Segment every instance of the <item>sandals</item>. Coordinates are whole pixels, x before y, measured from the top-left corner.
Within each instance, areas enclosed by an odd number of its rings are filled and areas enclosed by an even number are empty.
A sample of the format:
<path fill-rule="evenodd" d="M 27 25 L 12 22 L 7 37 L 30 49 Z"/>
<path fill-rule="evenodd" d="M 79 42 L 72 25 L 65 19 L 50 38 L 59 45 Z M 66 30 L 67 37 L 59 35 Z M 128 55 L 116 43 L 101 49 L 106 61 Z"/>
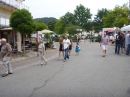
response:
<path fill-rule="evenodd" d="M 4 77 L 8 76 L 8 74 L 2 74 L 2 77 Z"/>

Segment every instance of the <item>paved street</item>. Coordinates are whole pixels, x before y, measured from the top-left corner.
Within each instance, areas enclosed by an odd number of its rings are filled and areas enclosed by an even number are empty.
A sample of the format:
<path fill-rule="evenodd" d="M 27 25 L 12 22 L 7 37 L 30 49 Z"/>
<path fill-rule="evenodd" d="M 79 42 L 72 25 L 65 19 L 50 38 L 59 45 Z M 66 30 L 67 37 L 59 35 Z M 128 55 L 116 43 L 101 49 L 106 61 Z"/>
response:
<path fill-rule="evenodd" d="M 29 66 L 29 67 L 13 71 L 15 73 L 4 78 L 0 77 L 0 97 L 130 97 L 130 56 L 126 56 L 125 54 L 117 55 L 114 54 L 114 46 L 109 46 L 108 50 L 107 55 L 106 57 L 102 57 L 102 49 L 98 43 L 81 42 L 80 44 L 81 50 L 79 57 L 75 55 L 74 48 L 69 60 L 67 62 L 63 62 L 63 60 L 57 60 L 56 56 L 52 58 L 51 59 L 48 63 L 48 65 L 40 66 L 37 64 Z"/>

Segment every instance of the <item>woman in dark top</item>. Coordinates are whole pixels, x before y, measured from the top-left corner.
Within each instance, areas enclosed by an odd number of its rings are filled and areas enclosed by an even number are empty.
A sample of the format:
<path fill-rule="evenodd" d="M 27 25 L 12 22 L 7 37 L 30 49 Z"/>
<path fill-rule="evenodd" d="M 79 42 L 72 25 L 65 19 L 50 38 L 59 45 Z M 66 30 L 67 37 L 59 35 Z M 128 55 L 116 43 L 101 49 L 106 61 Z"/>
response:
<path fill-rule="evenodd" d="M 121 43 L 121 49 L 123 54 L 123 47 L 125 52 L 126 52 L 125 45 L 125 36 L 122 32 L 121 34 L 122 38 Z"/>
<path fill-rule="evenodd" d="M 69 57 L 72 49 L 72 41 L 71 37 L 67 38 L 69 39 L 71 44 L 69 46 Z"/>
<path fill-rule="evenodd" d="M 63 38 L 61 36 L 59 39 L 59 45 L 60 43 L 59 50 L 59 60 L 60 58 L 60 54 L 62 51 L 63 57 L 64 59 L 64 53 L 63 42 Z"/>

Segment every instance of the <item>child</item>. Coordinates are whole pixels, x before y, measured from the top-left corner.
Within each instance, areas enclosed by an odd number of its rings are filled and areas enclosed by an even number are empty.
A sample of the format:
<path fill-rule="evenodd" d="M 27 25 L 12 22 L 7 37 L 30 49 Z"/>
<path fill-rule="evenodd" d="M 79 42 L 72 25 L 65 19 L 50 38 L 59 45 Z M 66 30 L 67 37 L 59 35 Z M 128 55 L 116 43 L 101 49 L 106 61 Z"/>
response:
<path fill-rule="evenodd" d="M 79 43 L 77 42 L 75 50 L 77 56 L 78 54 L 79 56 L 80 46 L 79 48 Z"/>

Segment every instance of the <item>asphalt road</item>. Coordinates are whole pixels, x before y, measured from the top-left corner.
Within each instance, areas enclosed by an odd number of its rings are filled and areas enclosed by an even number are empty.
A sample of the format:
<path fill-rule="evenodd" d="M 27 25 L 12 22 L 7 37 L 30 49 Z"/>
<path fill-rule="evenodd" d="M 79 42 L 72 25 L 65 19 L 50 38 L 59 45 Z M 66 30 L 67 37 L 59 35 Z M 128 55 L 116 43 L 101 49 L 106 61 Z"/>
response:
<path fill-rule="evenodd" d="M 85 43 L 81 42 L 80 44 L 82 51 L 81 49 L 80 55 L 76 56 L 73 48 L 73 51 L 71 55 L 69 60 L 67 62 L 63 62 L 63 60 L 58 60 L 54 58 L 48 62 L 48 65 L 41 66 L 39 65 L 33 65 L 26 68 L 14 71 L 14 74 L 8 76 L 4 78 L 0 77 L 0 97 L 130 97 L 130 56 L 126 56 L 125 54 L 117 55 L 114 54 L 114 46 L 109 46 L 108 50 L 107 55 L 106 57 L 102 57 L 102 49 L 99 45 L 99 43 L 91 43 L 87 42 Z"/>

